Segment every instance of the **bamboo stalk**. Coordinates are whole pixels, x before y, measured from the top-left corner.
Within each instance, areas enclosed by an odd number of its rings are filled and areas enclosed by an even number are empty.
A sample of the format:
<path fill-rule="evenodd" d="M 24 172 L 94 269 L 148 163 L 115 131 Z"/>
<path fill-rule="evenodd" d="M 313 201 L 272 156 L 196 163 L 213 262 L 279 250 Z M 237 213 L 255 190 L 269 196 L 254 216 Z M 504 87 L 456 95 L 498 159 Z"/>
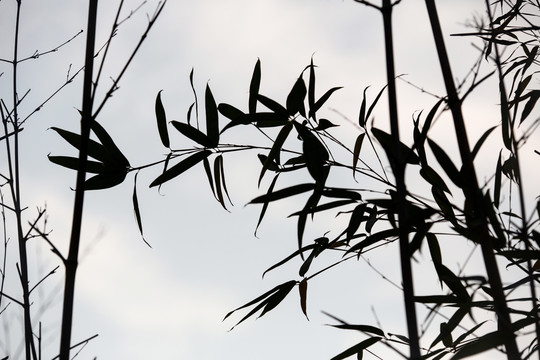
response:
<path fill-rule="evenodd" d="M 464 177 L 463 190 L 466 200 L 471 202 L 472 211 L 466 214 L 473 240 L 480 244 L 488 278 L 493 295 L 494 304 L 499 320 L 499 327 L 503 337 L 508 358 L 513 360 L 520 359 L 515 337 L 511 327 L 511 321 L 497 264 L 492 243 L 489 236 L 489 231 L 483 204 L 483 197 L 479 187 L 467 136 L 460 100 L 457 93 L 442 33 L 434 0 L 425 0 L 429 17 L 448 98 L 447 101 L 453 117 L 456 136 L 463 168 L 462 172 Z"/>
<path fill-rule="evenodd" d="M 79 166 L 77 174 L 72 227 L 68 257 L 65 262 L 66 271 L 60 347 L 60 360 L 69 360 L 70 356 L 71 341 L 75 285 L 75 281 L 78 264 L 78 257 L 80 241 L 84 199 L 84 191 L 86 174 L 88 142 L 89 141 L 92 118 L 93 99 L 92 92 L 95 40 L 98 0 L 89 0 L 89 8 L 87 38 L 85 60 L 85 73 L 83 85 L 82 115 L 81 118 L 81 145 L 79 151 Z"/>

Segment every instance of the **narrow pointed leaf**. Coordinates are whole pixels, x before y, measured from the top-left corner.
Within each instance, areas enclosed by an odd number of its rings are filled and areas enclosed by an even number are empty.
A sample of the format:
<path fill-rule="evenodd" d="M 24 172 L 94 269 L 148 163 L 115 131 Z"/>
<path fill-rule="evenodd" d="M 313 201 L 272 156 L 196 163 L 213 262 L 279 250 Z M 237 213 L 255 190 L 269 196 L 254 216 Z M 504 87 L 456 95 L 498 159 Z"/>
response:
<path fill-rule="evenodd" d="M 54 156 L 48 155 L 48 159 L 52 162 L 58 165 L 77 171 L 79 168 L 79 159 L 74 157 L 60 156 Z M 87 164 L 86 173 L 100 173 L 106 171 L 103 163 L 90 160 L 87 160 Z"/>
<path fill-rule="evenodd" d="M 208 158 L 204 158 L 203 163 L 205 171 L 210 187 L 215 198 L 215 199 L 219 201 L 217 196 L 216 193 L 214 185 L 214 179 L 212 173 L 212 172 Z"/>
<path fill-rule="evenodd" d="M 205 95 L 206 124 L 207 128 L 207 135 L 211 145 L 210 147 L 216 147 L 219 143 L 219 130 L 218 115 L 217 106 L 210 88 L 207 84 Z"/>
<path fill-rule="evenodd" d="M 309 191 L 313 190 L 315 188 L 315 184 L 309 183 L 303 183 L 305 184 L 300 184 L 285 188 L 274 192 L 259 196 L 252 200 L 251 200 L 250 204 L 254 204 L 261 203 L 270 202 L 282 199 L 303 193 Z"/>
<path fill-rule="evenodd" d="M 359 160 L 362 144 L 366 134 L 362 133 L 356 138 L 353 154 L 353 178 L 355 177 L 357 166 Z"/>
<path fill-rule="evenodd" d="M 279 155 L 281 151 L 283 145 L 290 133 L 292 129 L 293 125 L 289 122 L 281 129 L 273 144 L 269 154 L 265 162 L 262 167 L 258 182 L 259 186 L 264 175 L 266 171 L 269 167 L 273 163 L 279 164 Z"/>
<path fill-rule="evenodd" d="M 282 302 L 292 289 L 296 286 L 297 282 L 293 280 L 291 280 L 280 287 L 277 292 L 273 294 L 268 298 L 267 303 L 259 317 L 261 317 L 273 309 Z"/>
<path fill-rule="evenodd" d="M 261 80 L 261 66 L 260 59 L 258 59 L 255 66 L 251 80 L 250 85 L 248 106 L 249 108 L 249 113 L 256 113 L 257 101 L 257 97 L 259 93 L 260 84 Z"/>
<path fill-rule="evenodd" d="M 202 161 L 210 155 L 213 152 L 209 150 L 204 150 L 193 154 L 172 167 L 165 171 L 153 181 L 149 186 L 152 187 L 162 184 L 178 176 L 190 168 Z"/>
<path fill-rule="evenodd" d="M 388 157 L 393 161 L 395 161 L 395 156 L 396 152 L 400 152 L 407 163 L 414 164 L 419 164 L 420 160 L 413 150 L 403 143 L 401 141 L 398 148 L 393 140 L 391 135 L 381 130 L 376 128 L 372 128 L 372 132 L 381 145 L 385 151 Z"/>
<path fill-rule="evenodd" d="M 196 91 L 194 85 L 194 68 L 192 68 L 189 76 L 191 89 L 194 97 L 194 103 L 196 119 L 197 128 L 199 127 L 199 123 L 198 104 L 198 99 Z M 188 118 L 188 125 L 189 123 L 189 116 Z"/>
<path fill-rule="evenodd" d="M 533 90 L 532 89 L 531 94 L 529 99 L 525 105 L 522 112 L 520 122 L 521 123 L 530 115 L 534 108 L 537 102 L 540 97 L 540 90 Z"/>
<path fill-rule="evenodd" d="M 224 317 L 223 321 L 225 320 L 234 313 L 240 310 L 255 304 L 263 300 L 268 297 L 272 294 L 278 291 L 284 287 L 286 287 L 290 286 L 290 283 L 296 284 L 296 281 L 292 280 L 285 283 L 278 285 L 272 289 L 266 292 L 260 296 L 241 306 L 231 311 Z"/>
<path fill-rule="evenodd" d="M 312 110 L 314 109 L 315 101 L 315 88 L 316 86 L 315 67 L 313 63 L 313 56 L 311 59 L 309 70 L 309 74 L 308 95 L 308 99 L 309 113 L 308 117 L 313 118 L 313 120 L 317 121 L 316 116 L 316 111 Z"/>
<path fill-rule="evenodd" d="M 119 171 L 117 172 L 107 172 L 96 175 L 90 178 L 85 181 L 85 190 L 100 190 L 109 188 L 113 187 L 122 183 L 126 177 L 127 171 Z"/>
<path fill-rule="evenodd" d="M 288 116 L 288 114 L 287 109 L 275 101 L 267 97 L 260 94 L 257 96 L 257 100 L 266 107 L 270 110 L 280 115 Z"/>
<path fill-rule="evenodd" d="M 363 352 L 365 349 L 381 340 L 381 338 L 379 337 L 371 337 L 351 347 L 339 354 L 333 357 L 331 360 L 341 360 L 351 356 L 356 355 Z"/>
<path fill-rule="evenodd" d="M 107 132 L 95 119 L 92 123 L 91 128 L 94 133 L 100 141 L 101 143 L 116 161 L 119 164 L 129 167 L 130 166 L 129 162 L 114 142 L 110 136 Z"/>
<path fill-rule="evenodd" d="M 212 142 L 208 136 L 199 130 L 194 127 L 190 125 L 173 120 L 171 123 L 179 132 L 188 138 L 205 147 L 214 147 Z"/>
<path fill-rule="evenodd" d="M 255 233 L 256 234 L 259 227 L 266 213 L 267 209 L 268 209 L 269 201 L 265 201 L 262 206 L 258 221 L 256 226 Z M 279 174 L 276 174 L 276 175 L 272 181 L 267 191 L 267 195 L 268 195 L 272 194 L 276 183 L 279 176 Z"/>
<path fill-rule="evenodd" d="M 365 88 L 363 92 L 363 97 L 360 109 L 359 116 L 359 126 L 365 129 L 366 119 L 366 92 L 369 87 L 369 86 Z"/>
<path fill-rule="evenodd" d="M 158 92 L 155 103 L 155 111 L 158 130 L 161 141 L 164 146 L 168 148 L 170 147 L 170 143 L 169 138 L 167 127 L 166 114 L 162 102 L 161 98 L 161 94 L 162 90 Z"/>
<path fill-rule="evenodd" d="M 286 105 L 287 110 L 289 115 L 293 116 L 298 113 L 305 117 L 305 111 L 304 102 L 307 92 L 306 86 L 302 77 L 299 77 L 295 83 L 289 94 L 287 98 Z"/>
<path fill-rule="evenodd" d="M 146 244 L 148 246 L 151 248 L 150 244 L 148 243 L 144 237 L 143 230 L 142 220 L 140 212 L 139 203 L 137 193 L 137 180 L 138 172 L 137 172 L 134 177 L 134 185 L 132 199 L 134 211 L 135 216 L 138 228 L 142 239 Z"/>
<path fill-rule="evenodd" d="M 115 163 L 114 158 L 109 153 L 103 145 L 91 139 L 88 142 L 88 156 L 105 163 Z M 55 127 L 50 128 L 55 131 L 71 145 L 80 151 L 81 141 L 81 135 L 65 130 Z"/>
<path fill-rule="evenodd" d="M 318 245 L 316 244 L 309 244 L 311 245 L 306 245 L 306 246 L 293 252 L 293 253 L 277 263 L 273 265 L 266 270 L 265 271 L 262 276 L 264 278 L 265 274 L 270 271 L 286 263 L 304 252 L 312 249 L 316 247 Z"/>
<path fill-rule="evenodd" d="M 317 100 L 313 106 L 313 108 L 310 108 L 310 115 L 316 113 L 328 100 L 333 93 L 338 90 L 342 88 L 343 87 L 336 87 L 329 89 L 322 97 Z"/>
<path fill-rule="evenodd" d="M 494 129 L 495 131 L 496 126 L 494 126 L 485 131 L 484 133 L 477 142 L 474 147 L 472 153 L 472 158 L 474 159 L 479 151 L 481 147 L 485 141 L 492 132 Z"/>
<path fill-rule="evenodd" d="M 309 318 L 307 314 L 307 295 L 308 283 L 307 278 L 304 278 L 299 284 L 300 303 L 302 311 L 308 320 L 309 320 Z"/>
<path fill-rule="evenodd" d="M 441 166 L 452 182 L 456 185 L 461 188 L 462 179 L 460 173 L 454 164 L 449 157 L 440 146 L 430 139 L 428 139 L 428 143 L 437 161 Z"/>
<path fill-rule="evenodd" d="M 440 190 L 445 192 L 451 195 L 451 193 L 448 187 L 444 181 L 437 172 L 432 169 L 431 167 L 426 164 L 426 165 L 421 167 L 420 171 L 420 175 L 429 183 L 433 186 Z"/>
<path fill-rule="evenodd" d="M 369 120 L 369 118 L 371 114 L 374 109 L 380 98 L 387 86 L 386 84 L 379 92 L 376 97 L 374 101 L 370 106 L 367 112 L 365 117 L 365 121 Z"/>

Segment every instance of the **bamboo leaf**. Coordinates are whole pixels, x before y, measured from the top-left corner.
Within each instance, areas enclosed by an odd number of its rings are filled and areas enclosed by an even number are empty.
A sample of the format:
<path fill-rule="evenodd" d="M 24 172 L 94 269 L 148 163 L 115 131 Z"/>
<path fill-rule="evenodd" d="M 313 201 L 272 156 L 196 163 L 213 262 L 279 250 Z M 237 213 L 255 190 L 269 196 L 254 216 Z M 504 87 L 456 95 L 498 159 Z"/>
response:
<path fill-rule="evenodd" d="M 106 172 L 98 174 L 90 178 L 85 181 L 85 190 L 100 190 L 109 188 L 113 187 L 122 183 L 126 177 L 127 171 L 118 171 L 114 172 Z"/>
<path fill-rule="evenodd" d="M 254 204 L 261 203 L 270 202 L 282 199 L 303 193 L 304 192 L 310 191 L 315 188 L 315 184 L 311 183 L 304 183 L 302 184 L 294 185 L 274 192 L 259 196 L 252 200 L 251 200 L 250 204 Z"/>
<path fill-rule="evenodd" d="M 210 155 L 213 152 L 209 150 L 204 150 L 195 153 L 191 155 L 172 167 L 165 171 L 153 181 L 149 186 L 152 187 L 162 184 L 178 176 L 184 172 L 198 163 L 202 161 Z"/>
<path fill-rule="evenodd" d="M 401 141 L 398 147 L 394 142 L 391 135 L 381 130 L 376 128 L 372 128 L 372 132 L 381 145 L 385 151 L 388 157 L 394 162 L 396 161 L 396 153 L 399 152 L 402 154 L 404 161 L 410 164 L 419 164 L 420 160 L 413 150 L 403 143 Z"/>
<path fill-rule="evenodd" d="M 328 120 L 323 118 L 319 120 L 319 123 L 315 130 L 320 131 L 322 131 L 332 127 L 336 127 L 340 125 L 338 125 L 334 124 Z"/>
<path fill-rule="evenodd" d="M 429 183 L 434 187 L 449 194 L 451 194 L 451 193 L 448 187 L 444 181 L 439 175 L 439 174 L 426 164 L 420 169 L 420 175 Z"/>
<path fill-rule="evenodd" d="M 222 174 L 222 155 L 220 155 L 215 158 L 214 163 L 214 171 L 215 183 L 216 195 L 219 202 L 225 210 L 228 210 L 225 203 L 222 188 L 222 180 L 223 180 L 221 176 Z"/>
<path fill-rule="evenodd" d="M 127 159 L 119 149 L 110 136 L 106 131 L 98 122 L 94 120 L 91 125 L 92 130 L 106 150 L 108 151 L 112 158 L 114 158 L 116 163 L 123 166 L 128 167 L 130 166 L 129 162 Z"/>
<path fill-rule="evenodd" d="M 88 145 L 88 156 L 100 161 L 104 163 L 115 163 L 115 160 L 103 145 L 89 138 Z M 80 151 L 81 141 L 81 135 L 65 130 L 55 127 L 50 128 L 55 131 L 65 140 L 71 145 Z"/>
<path fill-rule="evenodd" d="M 218 115 L 217 106 L 210 88 L 208 84 L 207 85 L 205 95 L 206 124 L 207 129 L 207 136 L 209 140 L 211 145 L 210 147 L 216 147 L 219 143 L 219 130 Z"/>
<path fill-rule="evenodd" d="M 365 219 L 364 214 L 367 206 L 366 202 L 361 204 L 355 207 L 351 214 L 348 226 L 347 227 L 347 239 L 352 239 L 364 219 Z"/>
<path fill-rule="evenodd" d="M 194 85 L 194 68 L 192 68 L 189 76 L 191 89 L 194 97 L 194 104 L 195 108 L 196 120 L 197 128 L 199 127 L 199 123 L 198 104 L 198 99 L 196 91 Z M 189 123 L 190 117 L 188 113 L 188 125 Z M 191 107 L 190 109 L 189 113 L 191 111 Z"/>
<path fill-rule="evenodd" d="M 48 155 L 48 160 L 58 165 L 77 171 L 79 168 L 79 159 L 74 157 L 62 156 L 54 156 Z M 87 161 L 87 165 L 86 172 L 91 173 L 101 173 L 105 171 L 104 163 L 88 160 Z"/>
<path fill-rule="evenodd" d="M 476 339 L 462 346 L 450 360 L 457 360 L 471 356 L 494 348 L 504 343 L 504 338 L 502 333 L 496 332 L 491 332 Z"/>
<path fill-rule="evenodd" d="M 261 66 L 260 59 L 258 59 L 255 66 L 251 80 L 250 85 L 248 105 L 250 114 L 256 113 L 257 102 L 257 98 L 259 94 L 260 85 L 261 79 Z"/>
<path fill-rule="evenodd" d="M 286 101 L 286 105 L 287 111 L 289 115 L 293 116 L 298 113 L 305 117 L 306 115 L 305 111 L 304 102 L 307 92 L 307 90 L 303 78 L 300 76 L 295 83 L 288 96 Z"/>
<path fill-rule="evenodd" d="M 387 85 L 385 85 L 379 92 L 376 97 L 374 101 L 370 106 L 366 114 L 365 121 L 369 120 L 369 118 L 371 114 L 379 100 L 381 96 L 385 89 L 386 89 Z"/>
<path fill-rule="evenodd" d="M 134 183 L 132 199 L 134 211 L 135 216 L 138 228 L 142 239 L 146 244 L 148 246 L 151 248 L 151 245 L 145 240 L 143 232 L 142 218 L 141 217 L 138 198 L 137 193 L 137 180 L 138 172 L 137 172 L 134 177 Z"/>
<path fill-rule="evenodd" d="M 366 134 L 362 133 L 356 138 L 353 154 L 353 178 L 355 177 L 357 166 L 359 160 L 362 144 Z"/>
<path fill-rule="evenodd" d="M 302 311 L 308 320 L 309 320 L 309 318 L 307 314 L 307 293 L 308 285 L 307 278 L 304 278 L 299 284 L 300 305 L 302 310 Z"/>
<path fill-rule="evenodd" d="M 477 142 L 474 147 L 472 153 L 472 158 L 474 159 L 479 151 L 481 147 L 487 138 L 492 132 L 494 129 L 495 131 L 496 126 L 494 126 L 485 131 L 484 133 Z"/>
<path fill-rule="evenodd" d="M 451 161 L 449 157 L 440 146 L 435 143 L 435 142 L 428 138 L 428 143 L 436 159 L 450 179 L 455 185 L 461 188 L 461 184 L 462 182 L 460 173 L 457 169 L 453 162 Z"/>
<path fill-rule="evenodd" d="M 277 286 L 258 297 L 243 305 L 231 311 L 224 317 L 223 321 L 225 320 L 231 315 L 239 310 L 240 310 L 255 304 L 263 300 L 268 297 L 272 294 L 278 292 L 280 289 L 285 288 L 291 286 L 291 290 L 296 283 L 296 281 L 292 280 L 285 283 L 278 285 Z M 292 282 L 292 287 L 291 285 Z M 239 324 L 238 322 L 237 325 Z"/>
<path fill-rule="evenodd" d="M 259 227 L 263 219 L 268 207 L 269 203 L 269 201 L 265 201 L 262 206 L 258 221 L 256 226 L 255 233 L 256 234 Z M 277 181 L 279 174 L 276 174 L 276 175 L 272 181 L 267 191 L 267 195 L 273 194 L 273 190 Z"/>
<path fill-rule="evenodd" d="M 181 134 L 201 145 L 209 148 L 214 147 L 211 139 L 205 134 L 199 130 L 194 127 L 190 125 L 173 120 L 171 123 Z"/>
<path fill-rule="evenodd" d="M 257 100 L 266 107 L 270 110 L 277 114 L 284 116 L 288 116 L 288 112 L 287 109 L 275 101 L 267 97 L 260 94 L 257 96 Z"/>
<path fill-rule="evenodd" d="M 314 109 L 315 101 L 315 87 L 316 82 L 315 71 L 315 67 L 313 63 L 313 57 L 312 55 L 309 68 L 310 72 L 309 73 L 308 96 L 309 116 L 307 117 L 313 118 L 313 120 L 317 121 L 316 116 L 316 111 L 312 110 Z"/>
<path fill-rule="evenodd" d="M 297 283 L 296 281 L 292 280 L 288 282 L 281 285 L 277 292 L 273 294 L 269 297 L 263 310 L 259 316 L 259 318 L 263 316 L 267 313 L 272 310 L 283 301 L 288 294 Z"/>
<path fill-rule="evenodd" d="M 155 111 L 157 123 L 158 130 L 162 144 L 167 148 L 171 147 L 170 146 L 169 136 L 168 134 L 167 127 L 166 114 L 162 102 L 161 98 L 161 94 L 162 90 L 158 92 L 155 103 Z"/>
<path fill-rule="evenodd" d="M 304 252 L 312 249 L 316 247 L 318 245 L 316 244 L 309 244 L 311 245 L 306 245 L 306 246 L 293 252 L 293 253 L 277 263 L 273 265 L 266 270 L 265 271 L 262 276 L 264 278 L 265 274 L 270 271 L 282 265 L 296 257 Z"/>
<path fill-rule="evenodd" d="M 360 109 L 359 116 L 359 125 L 363 128 L 365 129 L 366 119 L 366 92 L 369 87 L 368 85 L 364 90 L 363 93 L 363 97 Z"/>
<path fill-rule="evenodd" d="M 216 193 L 214 185 L 214 179 L 212 173 L 212 172 L 208 158 L 203 159 L 203 163 L 206 175 L 213 194 L 215 198 L 215 199 L 219 201 L 217 196 Z"/>
<path fill-rule="evenodd" d="M 540 90 L 532 90 L 530 93 L 530 97 L 526 104 L 525 105 L 522 111 L 520 122 L 520 124 L 530 115 L 534 108 L 537 102 L 540 97 Z"/>
<path fill-rule="evenodd" d="M 262 167 L 258 182 L 259 186 L 264 175 L 266 171 L 273 162 L 279 164 L 279 156 L 283 145 L 291 131 L 293 126 L 292 123 L 289 122 L 281 129 L 273 144 L 268 156 Z"/>
<path fill-rule="evenodd" d="M 330 89 L 322 96 L 316 101 L 312 108 L 310 106 L 310 117 L 312 117 L 311 114 L 315 114 L 328 100 L 333 93 L 338 90 L 342 88 L 343 87 L 334 87 Z"/>
<path fill-rule="evenodd" d="M 339 354 L 333 357 L 331 360 L 341 360 L 351 356 L 356 355 L 361 353 L 367 348 L 381 340 L 381 338 L 379 337 L 371 337 L 351 347 Z M 360 360 L 361 358 L 362 354 L 361 356 L 360 354 Z"/>

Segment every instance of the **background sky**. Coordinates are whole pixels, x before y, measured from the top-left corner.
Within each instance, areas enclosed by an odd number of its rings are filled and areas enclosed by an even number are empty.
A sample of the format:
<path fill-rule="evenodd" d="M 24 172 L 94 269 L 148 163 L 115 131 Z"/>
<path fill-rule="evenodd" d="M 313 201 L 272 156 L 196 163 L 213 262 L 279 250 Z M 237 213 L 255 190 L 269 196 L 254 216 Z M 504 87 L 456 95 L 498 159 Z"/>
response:
<path fill-rule="evenodd" d="M 406 335 L 401 293 L 362 260 L 310 281 L 308 299 L 309 322 L 301 312 L 297 294 L 293 293 L 276 309 L 259 320 L 251 319 L 229 332 L 239 317 L 221 322 L 225 314 L 278 284 L 297 277 L 298 261 L 260 278 L 264 270 L 296 249 L 295 220 L 285 218 L 302 202 L 273 206 L 255 238 L 254 233 L 259 207 L 243 205 L 262 191 L 256 188 L 258 162 L 254 153 L 224 159 L 229 188 L 235 207 L 227 214 L 213 198 L 201 167 L 193 168 L 158 191 L 146 187 L 160 173 L 158 168 L 139 173 L 138 192 L 146 240 L 153 246 L 150 250 L 140 238 L 132 210 L 133 175 L 115 189 L 87 193 L 80 266 L 77 277 L 74 343 L 99 333 L 78 356 L 83 359 L 241 359 L 328 359 L 362 339 L 360 335 L 325 326 L 333 321 L 321 313 L 321 309 L 351 322 L 377 325 L 378 319 L 385 331 Z M 335 131 L 353 144 L 356 129 L 345 118 L 356 120 L 365 86 L 372 85 L 368 93 L 372 100 L 386 81 L 381 17 L 375 10 L 349 0 L 169 0 L 163 13 L 98 121 L 107 129 L 134 167 L 165 157 L 155 125 L 154 100 L 160 89 L 169 120 L 184 120 L 192 98 L 188 75 L 193 67 L 200 100 L 208 82 L 218 102 L 227 102 L 246 110 L 249 83 L 256 60 L 262 60 L 262 93 L 283 102 L 292 84 L 313 56 L 317 68 L 318 96 L 331 87 L 344 86 L 332 98 L 324 114 L 341 127 Z M 23 198 L 29 221 L 35 214 L 35 207 L 48 207 L 48 227 L 57 246 L 67 253 L 75 174 L 48 162 L 47 154 L 75 156 L 75 151 L 48 128 L 55 126 L 78 132 L 82 75 L 26 122 L 22 145 Z M 442 94 L 443 86 L 422 0 L 404 1 L 394 10 L 396 73 L 430 92 Z M 52 49 L 86 28 L 87 1 L 23 1 L 19 53 L 23 57 Z M 84 63 L 84 33 L 54 53 L 20 64 L 19 93 L 30 90 L 20 110 L 24 117 L 42 101 Z M 100 86 L 102 95 L 136 43 L 157 3 L 150 1 L 121 26 L 113 41 Z M 50 359 L 56 353 L 63 278 L 61 272 L 48 279 L 36 296 L 35 302 L 48 305 L 39 314 L 43 321 L 44 351 Z M 497 121 L 492 85 L 487 84 L 465 110 L 472 140 Z M 469 31 L 464 24 L 483 8 L 484 1 L 457 0 L 438 2 L 444 33 Z M 412 113 L 432 107 L 436 100 L 402 81 L 398 88 L 401 121 L 406 124 L 402 137 L 409 139 Z M 447 43 L 456 78 L 462 79 L 476 58 L 469 38 L 447 36 Z M 0 5 L 0 58 L 11 59 L 15 1 L 1 0 Z M 367 256 L 373 265 L 395 283 L 400 283 L 396 246 Z M 58 263 L 45 245 L 34 239 L 31 248 L 33 282 Z M 116 10 L 116 2 L 102 1 L 99 6 L 98 45 L 106 41 Z M 19 337 L 14 329 L 20 318 L 3 316 L 0 337 L 9 340 L 3 345 L 16 350 Z M 433 133 L 441 145 L 455 148 L 443 119 Z M 0 90 L 4 99 L 10 92 L 10 67 L 1 62 Z M 334 218 L 311 225 L 309 236 L 322 236 Z M 384 96 L 375 114 L 377 127 L 387 128 Z M 418 269 L 416 283 L 419 289 L 435 285 L 437 280 L 423 277 Z M 170 131 L 173 148 L 185 148 L 193 145 Z M 141 4 L 137 1 L 125 1 L 124 16 Z M 462 242 L 454 262 L 473 249 Z M 525 163 L 531 183 L 539 180 L 537 172 Z M 8 254 L 11 266 L 17 258 L 14 245 Z M 253 141 L 249 132 L 240 132 L 241 141 Z M 17 295 L 18 287 L 12 279 L 8 289 Z M 468 268 L 482 270 L 481 262 L 472 262 Z M 493 163 L 479 163 L 480 169 L 493 168 Z M 381 348 L 385 360 L 395 357 Z"/>

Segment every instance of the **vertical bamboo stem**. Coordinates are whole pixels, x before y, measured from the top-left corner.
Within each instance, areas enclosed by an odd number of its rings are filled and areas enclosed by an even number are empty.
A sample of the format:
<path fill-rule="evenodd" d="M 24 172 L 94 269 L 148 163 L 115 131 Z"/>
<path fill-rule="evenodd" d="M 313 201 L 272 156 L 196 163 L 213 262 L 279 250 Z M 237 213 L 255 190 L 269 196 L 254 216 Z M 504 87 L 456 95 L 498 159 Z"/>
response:
<path fill-rule="evenodd" d="M 499 320 L 499 328 L 503 337 L 508 359 L 520 359 L 514 333 L 511 328 L 511 321 L 497 264 L 492 243 L 489 236 L 487 220 L 483 205 L 483 197 L 478 184 L 461 108 L 461 102 L 458 97 L 440 25 L 434 0 L 426 0 L 426 5 L 438 54 L 439 60 L 448 98 L 448 104 L 454 120 L 454 125 L 463 167 L 462 171 L 464 176 L 463 189 L 466 200 L 470 202 L 472 211 L 467 213 L 472 238 L 480 244 L 488 278 L 493 295 L 494 303 Z"/>
<path fill-rule="evenodd" d="M 73 310 L 76 272 L 77 270 L 82 220 L 84 200 L 84 186 L 86 175 L 88 144 L 92 120 L 92 115 L 93 99 L 92 95 L 93 73 L 95 40 L 98 0 L 89 0 L 89 8 L 87 38 L 85 64 L 85 73 L 83 85 L 83 92 L 81 126 L 81 145 L 79 151 L 79 167 L 77 173 L 75 198 L 74 203 L 73 218 L 69 252 L 65 264 L 66 271 L 60 348 L 60 360 L 69 360 L 73 318 Z"/>
<path fill-rule="evenodd" d="M 386 67 L 388 86 L 391 134 L 393 141 L 396 146 L 390 159 L 396 182 L 397 199 L 398 205 L 400 258 L 406 316 L 408 332 L 410 352 L 410 359 L 420 359 L 420 352 L 418 330 L 414 296 L 413 280 L 408 237 L 410 226 L 406 208 L 407 201 L 406 200 L 407 191 L 405 183 L 405 171 L 406 163 L 403 154 L 400 153 L 398 144 L 400 143 L 398 114 L 397 109 L 397 100 L 395 78 L 392 23 L 392 12 L 393 6 L 390 0 L 383 0 L 383 5 L 381 9 L 383 17 L 386 58 Z"/>

